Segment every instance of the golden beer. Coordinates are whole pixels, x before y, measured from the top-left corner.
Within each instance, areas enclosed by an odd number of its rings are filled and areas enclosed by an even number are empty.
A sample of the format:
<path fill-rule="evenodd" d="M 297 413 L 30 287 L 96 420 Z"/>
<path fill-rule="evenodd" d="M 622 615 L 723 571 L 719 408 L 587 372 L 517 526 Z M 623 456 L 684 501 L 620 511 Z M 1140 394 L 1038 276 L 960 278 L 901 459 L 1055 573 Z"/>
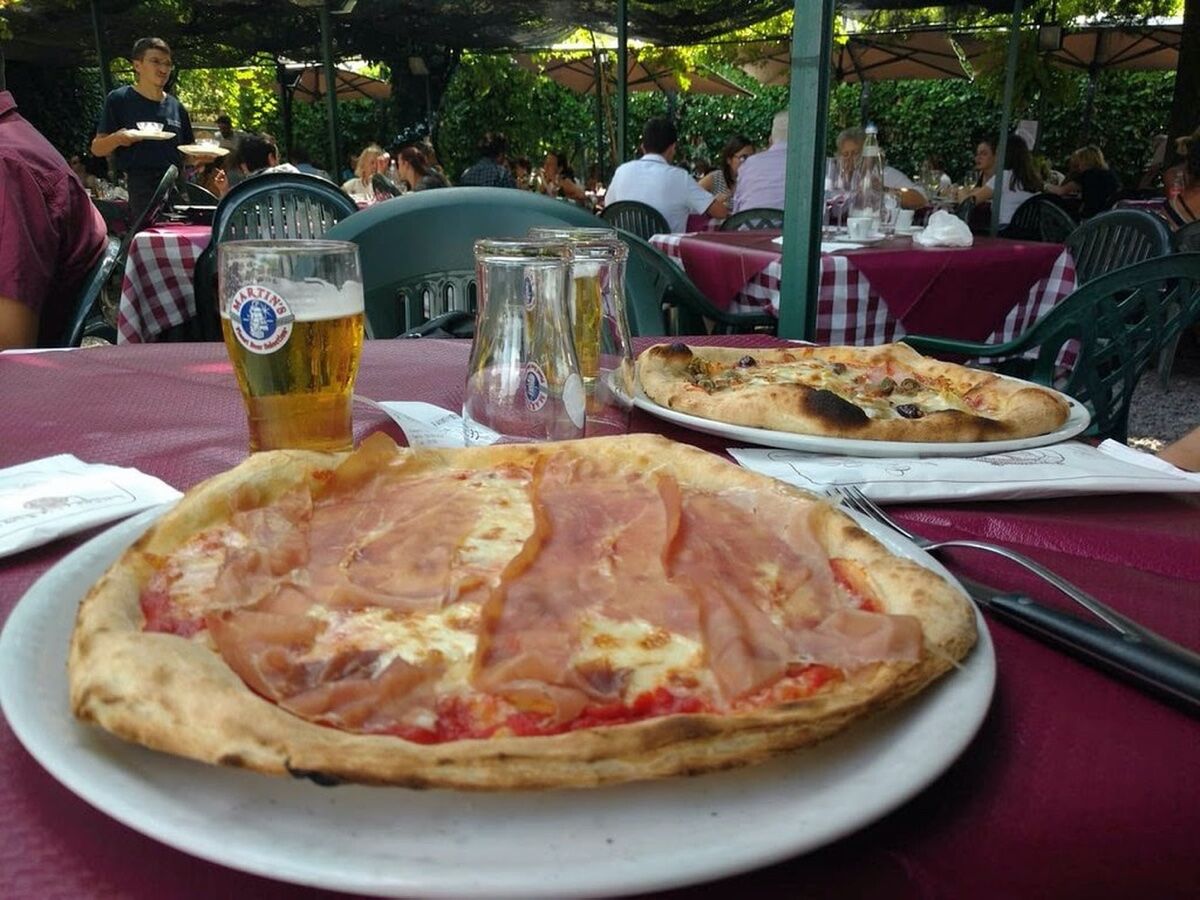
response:
<path fill-rule="evenodd" d="M 354 245 L 337 242 L 231 242 L 221 247 L 221 324 L 223 337 L 247 410 L 250 452 L 278 449 L 345 450 L 352 449 L 352 397 L 364 336 L 363 296 Z"/>
<path fill-rule="evenodd" d="M 586 385 L 590 386 L 599 374 L 600 354 L 600 333 L 602 306 L 602 291 L 600 275 L 574 276 L 571 303 L 572 337 L 578 360 L 580 375 Z"/>

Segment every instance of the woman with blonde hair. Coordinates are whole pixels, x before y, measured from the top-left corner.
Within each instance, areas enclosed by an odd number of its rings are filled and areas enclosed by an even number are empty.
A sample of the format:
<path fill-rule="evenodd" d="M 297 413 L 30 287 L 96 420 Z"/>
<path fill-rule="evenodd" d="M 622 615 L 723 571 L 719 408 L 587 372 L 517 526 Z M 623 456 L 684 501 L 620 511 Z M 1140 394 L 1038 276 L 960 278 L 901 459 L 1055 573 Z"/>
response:
<path fill-rule="evenodd" d="M 375 190 L 372 184 L 372 177 L 380 171 L 379 162 L 385 155 L 383 149 L 377 144 L 372 143 L 363 149 L 357 159 L 355 166 L 355 177 L 348 180 L 342 185 L 342 189 L 354 199 L 361 202 L 372 203 L 376 200 Z"/>
<path fill-rule="evenodd" d="M 1076 196 L 1080 198 L 1079 217 L 1084 220 L 1108 208 L 1121 185 L 1119 180 L 1109 168 L 1100 147 L 1089 145 L 1073 151 L 1069 159 L 1067 177 L 1061 185 L 1045 184 L 1044 190 L 1058 196 Z"/>

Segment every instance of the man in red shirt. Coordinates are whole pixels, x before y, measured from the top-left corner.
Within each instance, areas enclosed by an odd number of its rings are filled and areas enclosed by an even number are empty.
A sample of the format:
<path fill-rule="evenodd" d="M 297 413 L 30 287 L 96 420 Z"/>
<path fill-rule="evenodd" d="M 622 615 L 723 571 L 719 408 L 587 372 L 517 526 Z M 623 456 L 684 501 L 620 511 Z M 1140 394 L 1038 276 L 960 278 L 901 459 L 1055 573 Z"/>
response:
<path fill-rule="evenodd" d="M 104 220 L 62 155 L 17 112 L 17 106 L 10 92 L 0 90 L 0 349 L 53 345 L 59 342 L 84 281 L 107 246 Z"/>

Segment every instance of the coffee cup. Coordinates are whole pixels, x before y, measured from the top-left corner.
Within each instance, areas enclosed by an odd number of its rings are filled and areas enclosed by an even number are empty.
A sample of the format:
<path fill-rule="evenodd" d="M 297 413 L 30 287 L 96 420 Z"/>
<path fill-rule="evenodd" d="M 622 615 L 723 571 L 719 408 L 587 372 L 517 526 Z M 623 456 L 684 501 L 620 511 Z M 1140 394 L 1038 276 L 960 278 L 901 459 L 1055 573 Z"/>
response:
<path fill-rule="evenodd" d="M 862 240 L 870 237 L 874 234 L 875 220 L 873 216 L 852 216 L 847 217 L 847 228 L 848 236 L 853 240 Z"/>

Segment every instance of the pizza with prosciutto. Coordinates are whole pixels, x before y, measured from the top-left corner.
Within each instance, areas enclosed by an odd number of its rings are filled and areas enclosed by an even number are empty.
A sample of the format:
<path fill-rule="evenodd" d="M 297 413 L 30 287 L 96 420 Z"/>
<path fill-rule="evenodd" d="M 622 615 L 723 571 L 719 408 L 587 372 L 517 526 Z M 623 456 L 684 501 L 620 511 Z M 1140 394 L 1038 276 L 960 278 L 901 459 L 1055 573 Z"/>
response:
<path fill-rule="evenodd" d="M 349 455 L 283 451 L 263 453 L 193 489 L 116 562 L 81 603 L 68 660 L 74 714 L 131 741 L 199 760 L 317 780 L 489 789 L 593 785 L 740 766 L 822 739 L 861 717 L 912 695 L 953 666 L 975 643 L 974 614 L 960 593 L 921 565 L 894 556 L 826 501 L 746 471 L 705 452 L 650 435 L 461 450 L 408 450 L 377 434 Z"/>
<path fill-rule="evenodd" d="M 730 424 L 794 433 L 867 440 L 918 442 L 974 442 L 1030 437 L 1054 431 L 1065 423 L 1070 409 L 1060 394 L 1030 383 L 926 357 L 902 343 L 876 346 L 804 346 L 755 350 L 702 346 L 677 343 L 651 346 L 638 357 L 637 371 L 644 393 L 655 403 L 674 410 Z"/>

